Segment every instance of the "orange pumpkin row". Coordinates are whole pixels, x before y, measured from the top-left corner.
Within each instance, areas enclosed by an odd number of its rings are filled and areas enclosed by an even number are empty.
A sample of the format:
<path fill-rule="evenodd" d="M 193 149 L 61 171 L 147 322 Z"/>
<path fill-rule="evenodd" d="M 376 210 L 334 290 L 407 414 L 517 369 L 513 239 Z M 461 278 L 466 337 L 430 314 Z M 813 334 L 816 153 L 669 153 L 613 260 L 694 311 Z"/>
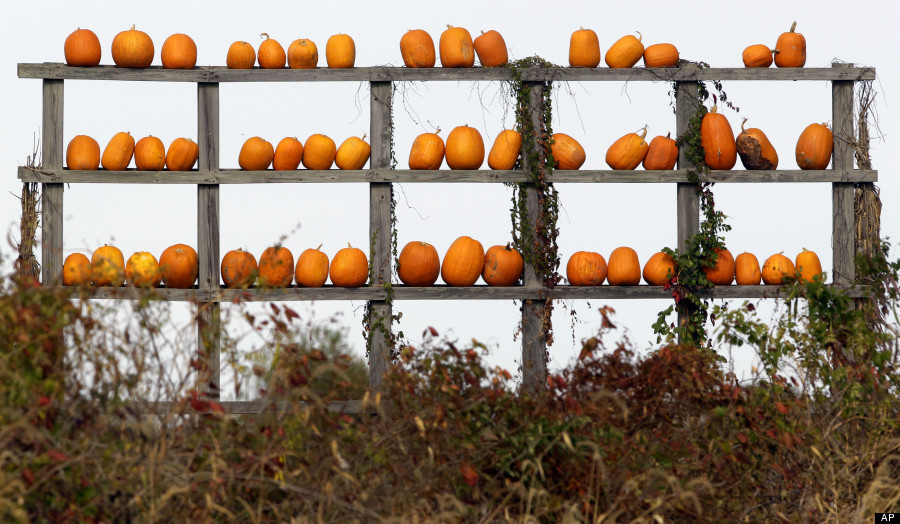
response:
<path fill-rule="evenodd" d="M 306 169 L 322 170 L 330 169 L 334 163 L 342 170 L 361 170 L 370 157 L 371 147 L 365 140 L 365 134 L 362 138 L 352 137 L 345 140 L 338 149 L 330 137 L 320 134 L 313 134 L 307 140 L 305 146 L 296 137 L 286 137 L 279 142 L 277 147 L 273 147 L 271 143 L 259 137 L 252 137 L 246 140 L 240 151 L 238 161 L 241 168 L 245 170 L 267 170 L 270 166 L 275 170 L 297 170 L 301 162 Z"/>
<path fill-rule="evenodd" d="M 118 132 L 111 139 L 101 155 L 99 145 L 95 139 L 86 135 L 76 135 L 69 143 L 66 150 L 66 166 L 72 170 L 96 170 L 102 165 L 104 170 L 125 170 L 134 158 L 137 169 L 154 171 L 166 169 L 174 171 L 190 170 L 197 161 L 199 154 L 199 146 L 188 138 L 177 138 L 169 145 L 168 152 L 160 139 L 152 136 L 145 137 L 136 142 L 128 132 Z"/>
<path fill-rule="evenodd" d="M 258 62 L 261 69 L 281 69 L 286 66 L 292 69 L 312 69 L 317 67 L 319 58 L 317 46 L 312 40 L 303 38 L 295 40 L 291 43 L 286 51 L 277 40 L 269 38 L 268 34 L 262 33 L 263 40 L 257 53 L 251 44 L 243 41 L 234 42 L 229 48 L 226 57 L 226 64 L 229 69 L 250 69 Z M 326 43 L 326 61 L 329 68 L 354 68 L 356 54 L 355 43 L 349 35 L 343 34 L 338 34 L 330 37 Z"/>
<path fill-rule="evenodd" d="M 715 268 L 703 268 L 708 280 L 715 285 L 729 285 L 735 282 L 739 285 L 758 285 L 762 282 L 767 285 L 780 285 L 793 279 L 803 282 L 810 282 L 814 280 L 824 281 L 826 277 L 822 270 L 821 263 L 816 253 L 805 249 L 795 257 L 794 262 L 782 254 L 775 254 L 767 258 L 761 268 L 755 255 L 746 252 L 739 254 L 735 259 L 727 249 L 715 251 L 718 255 Z"/>
<path fill-rule="evenodd" d="M 332 284 L 338 287 L 359 287 L 365 285 L 369 277 L 369 270 L 367 257 L 363 251 L 348 244 L 347 248 L 339 250 L 329 264 L 329 257 L 320 250 L 321 246 L 303 251 L 295 264 L 293 255 L 289 248 L 281 246 L 269 247 L 260 256 L 259 261 L 250 253 L 239 249 L 230 251 L 223 257 L 221 265 L 221 275 L 226 288 L 248 288 L 258 281 L 262 287 L 280 288 L 289 287 L 294 280 L 299 287 L 322 287 L 330 276 Z"/>
<path fill-rule="evenodd" d="M 121 250 L 113 246 L 106 245 L 94 251 L 90 260 L 84 254 L 76 253 L 69 255 L 63 263 L 63 286 L 91 285 L 101 287 L 120 287 L 126 282 L 135 287 L 158 287 L 162 282 L 167 288 L 186 289 L 192 287 L 196 281 L 199 271 L 199 260 L 196 251 L 188 245 L 176 244 L 165 249 L 158 260 L 150 252 L 136 252 L 130 256 L 126 262 Z"/>
<path fill-rule="evenodd" d="M 746 67 L 760 67 L 767 68 L 774 62 L 777 67 L 804 67 L 806 60 L 806 40 L 802 34 L 795 32 L 797 22 L 795 21 L 788 32 L 782 33 L 778 38 L 774 49 L 769 49 L 766 45 L 758 44 L 749 46 L 742 52 L 742 61 Z"/>
<path fill-rule="evenodd" d="M 489 286 L 512 286 L 517 284 L 522 277 L 524 266 L 523 258 L 516 250 L 508 245 L 494 245 L 485 252 L 481 243 L 467 236 L 463 236 L 455 240 L 448 249 L 442 261 L 434 247 L 426 242 L 414 241 L 405 245 L 399 256 L 397 270 L 398 276 L 402 283 L 411 286 L 423 287 L 432 286 L 440 275 L 443 281 L 450 286 L 473 286 L 480 275 Z"/>

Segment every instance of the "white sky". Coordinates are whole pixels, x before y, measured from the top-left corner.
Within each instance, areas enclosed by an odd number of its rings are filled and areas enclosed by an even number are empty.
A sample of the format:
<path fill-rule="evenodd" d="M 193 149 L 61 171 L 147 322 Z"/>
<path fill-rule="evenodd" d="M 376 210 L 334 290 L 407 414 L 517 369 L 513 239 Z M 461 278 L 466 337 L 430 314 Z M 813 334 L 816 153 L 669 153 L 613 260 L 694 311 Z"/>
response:
<path fill-rule="evenodd" d="M 569 35 L 581 25 L 599 33 L 602 54 L 621 36 L 640 30 L 645 44 L 675 43 L 684 59 L 705 61 L 714 67 L 741 67 L 741 51 L 749 44 L 769 45 L 796 20 L 808 43 L 807 67 L 828 67 L 834 58 L 878 68 L 878 118 L 886 140 L 873 142 L 873 162 L 881 177 L 883 234 L 896 238 L 900 232 L 896 176 L 890 166 L 900 164 L 900 152 L 889 145 L 897 126 L 891 104 L 900 83 L 895 50 L 900 44 L 895 26 L 900 6 L 895 0 L 848 2 L 814 0 L 708 4 L 701 9 L 654 0 L 639 5 L 596 2 L 456 2 L 452 5 L 417 2 L 236 2 L 231 0 L 147 3 L 124 1 L 71 2 L 58 0 L 10 3 L 2 20 L 8 44 L 0 48 L 3 122 L 0 157 L 4 170 L 0 220 L 17 238 L 20 184 L 15 175 L 41 131 L 41 81 L 16 79 L 15 67 L 18 62 L 63 62 L 63 40 L 77 27 L 92 29 L 100 37 L 104 64 L 112 64 L 109 48 L 115 34 L 135 24 L 154 39 L 157 65 L 164 38 L 176 32 L 188 33 L 198 45 L 198 65 L 224 65 L 227 48 L 236 39 L 258 44 L 263 31 L 286 47 L 296 38 L 309 38 L 318 44 L 323 67 L 325 42 L 332 33 L 350 33 L 357 45 L 357 66 L 402 65 L 397 42 L 407 29 L 422 28 L 436 40 L 447 23 L 466 28 L 476 37 L 480 30 L 497 29 L 504 37 L 514 59 L 538 54 L 556 64 L 567 64 Z M 361 248 L 368 244 L 368 188 L 365 184 L 221 186 L 221 253 L 239 247 L 258 255 L 285 234 L 293 255 L 321 243 L 329 258 L 348 241 Z M 287 135 L 305 139 L 314 132 L 328 134 L 339 144 L 348 136 L 368 133 L 368 88 L 360 83 L 221 84 L 221 167 L 236 167 L 239 147 L 249 136 L 260 135 L 274 144 Z M 144 249 L 158 256 L 166 246 L 181 242 L 196 246 L 196 187 L 86 184 L 65 188 L 65 253 L 89 252 L 106 242 L 116 243 L 126 255 Z M 642 263 L 661 247 L 675 245 L 675 185 L 604 185 L 560 184 L 562 211 L 560 219 L 562 266 L 575 250 L 595 250 L 606 256 L 621 244 L 635 248 Z M 717 204 L 733 227 L 725 240 L 734 255 L 749 250 L 761 260 L 783 250 L 791 259 L 804 247 L 818 252 L 826 272 L 831 270 L 831 189 L 829 184 L 742 185 L 721 184 L 716 187 Z M 152 134 L 168 145 L 177 137 L 197 138 L 195 84 L 65 81 L 65 142 L 80 133 L 92 136 L 104 147 L 115 131 L 129 131 L 137 138 Z M 668 83 L 608 83 L 563 84 L 557 92 L 553 128 L 577 138 L 588 151 L 584 169 L 605 169 L 604 154 L 612 141 L 649 123 L 649 137 L 676 131 Z M 442 256 L 456 236 L 471 235 L 487 247 L 509 241 L 509 190 L 501 185 L 407 184 L 397 190 L 400 247 L 412 240 L 429 241 Z M 413 137 L 438 125 L 446 133 L 465 123 L 480 130 L 488 148 L 499 131 L 515 122 L 499 83 L 441 83 L 399 85 L 394 107 L 396 156 L 404 169 Z M 831 88 L 828 82 L 725 82 L 725 91 L 742 112 L 724 111 L 736 133 L 742 116 L 750 117 L 749 126 L 763 128 L 779 153 L 781 168 L 794 169 L 793 151 L 798 134 L 810 123 L 831 120 Z M 512 301 L 397 302 L 404 316 L 400 327 L 414 343 L 427 325 L 465 341 L 474 337 L 494 346 L 492 361 L 514 370 L 521 346 L 513 338 L 519 313 Z M 605 303 L 614 307 L 620 324 L 642 348 L 655 339 L 649 327 L 669 301 L 597 301 L 572 303 L 579 316 L 576 324 L 561 306 L 553 318 L 558 341 L 551 349 L 551 369 L 578 354 L 573 341 L 592 335 L 599 325 L 596 308 Z M 297 307 L 324 319 L 339 313 L 355 346 L 361 350 L 361 303 L 326 302 Z M 7 270 L 14 249 L 5 241 L 0 246 Z"/>

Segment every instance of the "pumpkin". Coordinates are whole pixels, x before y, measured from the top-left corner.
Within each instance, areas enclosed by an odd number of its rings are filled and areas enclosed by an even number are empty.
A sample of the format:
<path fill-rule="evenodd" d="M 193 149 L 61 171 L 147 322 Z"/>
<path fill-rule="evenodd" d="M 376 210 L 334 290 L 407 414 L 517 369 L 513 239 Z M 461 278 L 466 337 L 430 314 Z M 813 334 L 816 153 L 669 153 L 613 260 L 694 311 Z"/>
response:
<path fill-rule="evenodd" d="M 448 25 L 446 30 L 442 32 L 439 41 L 440 58 L 442 67 L 451 68 L 464 67 L 466 68 L 473 67 L 475 56 L 473 41 L 469 32 L 463 28 Z"/>
<path fill-rule="evenodd" d="M 506 245 L 496 245 L 489 248 L 485 254 L 482 275 L 483 280 L 490 286 L 512 286 L 516 284 L 522 276 L 524 268 L 524 262 L 522 256 L 508 244 Z"/>
<path fill-rule="evenodd" d="M 737 285 L 759 285 L 761 281 L 761 272 L 759 263 L 755 255 L 745 252 L 738 255 L 735 259 L 735 278 Z"/>
<path fill-rule="evenodd" d="M 186 171 L 192 169 L 199 157 L 199 148 L 198 144 L 187 138 L 176 138 L 170 145 L 166 154 L 166 169 L 173 171 Z"/>
<path fill-rule="evenodd" d="M 678 157 L 678 147 L 676 141 L 670 137 L 670 132 L 665 137 L 659 136 L 652 139 L 650 143 L 642 164 L 645 170 L 671 170 L 675 168 Z"/>
<path fill-rule="evenodd" d="M 149 170 L 154 171 L 164 169 L 166 162 L 166 153 L 164 144 L 158 137 L 148 136 L 137 141 L 134 150 L 135 165 L 137 170 Z"/>
<path fill-rule="evenodd" d="M 154 46 L 150 37 L 145 33 L 135 29 L 134 24 L 131 29 L 118 33 L 113 40 L 111 50 L 113 59 L 117 67 L 130 68 L 144 68 L 149 67 L 152 62 L 154 55 Z"/>
<path fill-rule="evenodd" d="M 160 56 L 163 68 L 170 69 L 194 69 L 197 59 L 197 46 L 191 37 L 185 34 L 177 33 L 170 36 L 165 40 L 161 50 Z"/>
<path fill-rule="evenodd" d="M 257 53 L 257 58 L 260 68 L 269 69 L 280 69 L 284 68 L 287 60 L 285 51 L 282 45 L 274 39 L 271 39 L 267 33 L 261 33 L 260 36 L 264 38 L 260 44 Z"/>
<path fill-rule="evenodd" d="M 226 64 L 229 69 L 252 69 L 256 61 L 256 53 L 252 45 L 243 41 L 235 41 L 229 48 L 226 58 Z"/>
<path fill-rule="evenodd" d="M 192 287 L 196 281 L 199 273 L 199 260 L 197 252 L 190 246 L 183 244 L 176 244 L 165 249 L 159 258 L 159 265 L 162 276 L 162 281 L 167 288 L 182 289 L 187 289 Z"/>
<path fill-rule="evenodd" d="M 735 266 L 734 259 L 729 250 L 720 248 L 713 249 L 717 255 L 717 258 L 714 267 L 705 266 L 702 269 L 710 283 L 719 286 L 730 285 L 734 282 L 735 274 Z"/>
<path fill-rule="evenodd" d="M 441 130 L 439 129 L 434 133 L 424 133 L 417 136 L 412 145 L 409 160 L 409 168 L 413 170 L 432 170 L 439 169 L 444 159 L 445 147 L 444 142 L 438 134 Z"/>
<path fill-rule="evenodd" d="M 307 169 L 320 170 L 326 170 L 331 168 L 336 156 L 336 147 L 335 143 L 330 137 L 320 134 L 313 134 L 308 138 L 304 148 L 302 163 Z"/>
<path fill-rule="evenodd" d="M 365 285 L 368 279 L 368 274 L 369 270 L 367 257 L 363 251 L 353 247 L 348 242 L 348 247 L 340 250 L 336 253 L 331 263 L 330 270 L 330 277 L 333 285 L 340 287 L 359 287 Z"/>
<path fill-rule="evenodd" d="M 154 255 L 148 252 L 135 252 L 128 259 L 125 266 L 125 273 L 126 281 L 131 285 L 137 287 L 145 287 L 154 288 L 160 285 L 162 277 L 158 261 Z"/>
<path fill-rule="evenodd" d="M 799 138 L 795 150 L 795 155 L 798 166 L 804 170 L 819 170 L 826 169 L 831 159 L 834 141 L 832 132 L 829 130 L 826 124 L 811 124 L 804 129 Z"/>
<path fill-rule="evenodd" d="M 246 288 L 252 286 L 256 279 L 259 270 L 256 258 L 250 253 L 239 248 L 236 250 L 232 250 L 226 253 L 222 260 L 220 269 L 222 280 L 227 288 Z"/>
<path fill-rule="evenodd" d="M 407 243 L 399 254 L 397 273 L 402 283 L 409 286 L 425 287 L 431 286 L 436 282 L 441 270 L 441 263 L 436 249 L 429 243 L 417 241 Z"/>
<path fill-rule="evenodd" d="M 668 254 L 664 252 L 658 252 L 650 257 L 644 266 L 642 274 L 643 278 L 647 284 L 655 286 L 661 286 L 666 284 L 676 275 L 675 260 Z"/>
<path fill-rule="evenodd" d="M 494 67 L 506 64 L 508 61 L 508 53 L 505 41 L 500 33 L 494 30 L 490 30 L 486 32 L 482 31 L 480 36 L 476 37 L 473 44 L 480 63 L 482 67 Z"/>
<path fill-rule="evenodd" d="M 614 142 L 609 148 L 606 154 L 606 162 L 612 169 L 621 170 L 634 170 L 645 158 L 649 149 L 649 146 L 644 139 L 647 133 L 647 127 L 645 126 L 640 135 L 633 133 L 627 134 Z"/>
<path fill-rule="evenodd" d="M 288 47 L 288 66 L 292 69 L 313 69 L 317 67 L 318 61 L 318 55 L 317 48 L 314 42 L 308 39 L 297 39 Z"/>
<path fill-rule="evenodd" d="M 118 171 L 126 169 L 130 163 L 134 153 L 135 145 L 135 140 L 128 132 L 117 132 L 111 139 L 105 149 L 101 158 L 101 164 L 105 170 L 114 170 Z"/>
<path fill-rule="evenodd" d="M 755 128 L 745 129 L 745 124 L 748 119 L 744 117 L 741 127 L 742 131 L 738 136 L 736 140 L 736 148 L 742 163 L 747 170 L 776 170 L 778 163 L 778 155 L 774 148 L 762 130 Z"/>
<path fill-rule="evenodd" d="M 502 130 L 496 138 L 488 156 L 488 164 L 491 169 L 498 170 L 510 170 L 514 168 L 519 156 L 521 145 L 521 134 L 514 130 Z"/>
<path fill-rule="evenodd" d="M 555 168 L 561 170 L 578 170 L 583 164 L 586 158 L 585 150 L 578 141 L 570 136 L 563 133 L 555 133 L 551 138 L 551 154 L 556 162 Z"/>
<path fill-rule="evenodd" d="M 413 68 L 429 68 L 434 67 L 436 60 L 436 54 L 433 39 L 426 31 L 419 29 L 414 30 L 409 30 L 400 38 L 400 49 L 402 58 L 406 67 Z"/>
<path fill-rule="evenodd" d="M 639 284 L 641 277 L 641 266 L 637 254 L 632 248 L 626 247 L 618 247 L 610 254 L 608 266 L 608 273 L 607 277 L 609 284 L 615 286 L 626 285 L 635 285 Z"/>
<path fill-rule="evenodd" d="M 745 67 L 752 68 L 756 67 L 767 68 L 773 63 L 773 54 L 776 52 L 761 44 L 757 44 L 746 47 L 742 54 L 742 59 Z"/>
<path fill-rule="evenodd" d="M 644 47 L 641 41 L 641 34 L 638 32 L 638 39 L 631 35 L 627 35 L 621 38 L 612 45 L 606 53 L 605 62 L 611 68 L 631 68 L 641 59 L 644 53 Z"/>
<path fill-rule="evenodd" d="M 289 287 L 292 282 L 295 268 L 292 252 L 288 248 L 281 246 L 273 246 L 265 249 L 259 259 L 258 270 L 258 277 L 260 285 L 264 287 L 277 288 Z"/>
<path fill-rule="evenodd" d="M 780 253 L 771 256 L 764 262 L 761 274 L 763 282 L 767 285 L 780 285 L 784 283 L 785 279 L 791 279 L 795 277 L 796 271 L 794 264 L 789 258 Z"/>
<path fill-rule="evenodd" d="M 479 169 L 484 161 L 484 156 L 485 152 L 483 140 L 479 132 L 474 128 L 465 125 L 454 128 L 448 136 L 446 144 L 446 149 L 445 153 L 448 166 L 453 170 Z"/>
<path fill-rule="evenodd" d="M 354 40 L 348 35 L 344 34 L 338 34 L 330 37 L 326 43 L 326 62 L 329 68 L 350 68 L 354 67 L 356 53 Z"/>
<path fill-rule="evenodd" d="M 441 268 L 441 278 L 449 286 L 473 286 L 484 269 L 485 254 L 481 243 L 467 236 L 463 236 L 456 239 L 451 245 L 444 256 Z"/>
<path fill-rule="evenodd" d="M 99 168 L 101 157 L 99 144 L 92 138 L 86 135 L 76 135 L 69 143 L 66 150 L 66 165 L 71 170 L 95 170 Z"/>
<path fill-rule="evenodd" d="M 363 168 L 369 159 L 371 150 L 371 146 L 365 141 L 366 135 L 364 134 L 362 138 L 350 137 L 345 140 L 337 150 L 335 157 L 335 162 L 339 169 L 344 170 L 358 170 Z"/>
<path fill-rule="evenodd" d="M 677 67 L 680 57 L 677 49 L 674 45 L 667 43 L 661 43 L 646 47 L 643 52 L 643 59 L 645 67 L 650 68 L 673 67 Z"/>
<path fill-rule="evenodd" d="M 328 278 L 329 274 L 329 260 L 327 255 L 321 251 L 321 243 L 317 248 L 304 250 L 298 258 L 294 275 L 298 286 L 315 288 L 322 287 Z"/>
<path fill-rule="evenodd" d="M 273 162 L 272 166 L 274 170 L 296 170 L 300 164 L 303 154 L 304 149 L 302 144 L 297 138 L 291 137 L 285 137 L 279 143 L 274 151 Z"/>
<path fill-rule="evenodd" d="M 93 252 L 91 259 L 91 279 L 94 286 L 100 287 L 104 286 L 117 287 L 121 286 L 125 281 L 125 261 L 122 252 L 114 246 L 104 245 Z"/>
<path fill-rule="evenodd" d="M 569 53 L 569 64 L 573 67 L 583 67 L 594 68 L 598 66 L 601 60 L 601 55 L 598 36 L 593 30 L 581 28 L 572 33 L 570 40 Z"/>
<path fill-rule="evenodd" d="M 78 28 L 67 37 L 64 44 L 64 52 L 66 64 L 70 66 L 85 67 L 93 67 L 99 65 L 101 58 L 101 46 L 97 36 L 92 30 Z"/>
<path fill-rule="evenodd" d="M 825 282 L 825 278 L 819 258 L 815 252 L 804 249 L 796 256 L 795 263 L 795 267 L 798 274 L 798 279 L 802 282 L 811 282 L 814 280 Z"/>
<path fill-rule="evenodd" d="M 608 271 L 606 260 L 599 253 L 583 251 L 578 251 L 569 258 L 566 268 L 566 276 L 570 284 L 574 286 L 599 286 L 606 280 Z"/>
<path fill-rule="evenodd" d="M 271 164 L 274 158 L 274 148 L 269 142 L 259 137 L 251 137 L 244 142 L 239 153 L 238 163 L 242 169 L 254 171 L 259 170 L 266 170 Z"/>
<path fill-rule="evenodd" d="M 797 22 L 794 21 L 789 31 L 780 35 L 776 42 L 774 60 L 776 67 L 804 67 L 806 60 L 806 44 L 805 37 L 801 34 L 795 32 Z"/>
<path fill-rule="evenodd" d="M 715 104 L 710 111 L 703 116 L 701 123 L 701 143 L 705 153 L 704 162 L 711 170 L 731 170 L 736 163 L 737 153 L 735 139 L 732 129 L 726 117 L 718 113 Z"/>
<path fill-rule="evenodd" d="M 64 286 L 73 286 L 86 285 L 90 284 L 92 277 L 92 265 L 90 259 L 85 255 L 81 253 L 73 253 L 66 257 L 63 266 L 63 272 L 62 281 Z"/>

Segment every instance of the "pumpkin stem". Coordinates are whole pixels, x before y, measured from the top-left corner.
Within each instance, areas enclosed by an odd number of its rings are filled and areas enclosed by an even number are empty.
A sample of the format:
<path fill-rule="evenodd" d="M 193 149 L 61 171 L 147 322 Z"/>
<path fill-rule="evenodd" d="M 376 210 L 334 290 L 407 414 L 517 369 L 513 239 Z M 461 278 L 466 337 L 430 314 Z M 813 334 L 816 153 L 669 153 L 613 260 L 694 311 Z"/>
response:
<path fill-rule="evenodd" d="M 666 138 L 669 139 L 671 134 L 670 130 L 669 132 L 667 132 Z"/>
<path fill-rule="evenodd" d="M 639 43 L 642 39 L 642 34 L 638 31 L 634 31 L 639 35 L 638 39 Z"/>
<path fill-rule="evenodd" d="M 136 29 L 136 27 L 134 23 L 131 28 L 132 31 L 135 31 Z"/>
<path fill-rule="evenodd" d="M 745 125 L 748 119 L 747 117 L 744 117 L 742 121 L 741 127 L 741 131 L 745 133 L 746 133 Z"/>
<path fill-rule="evenodd" d="M 779 49 L 772 49 L 774 50 L 770 50 L 770 51 L 773 55 L 781 52 L 780 51 Z"/>
<path fill-rule="evenodd" d="M 350 242 L 348 242 L 348 248 L 352 249 L 352 244 L 351 246 Z"/>
<path fill-rule="evenodd" d="M 365 132 L 364 135 L 363 135 L 361 140 L 363 140 L 364 141 L 367 135 Z"/>
<path fill-rule="evenodd" d="M 710 110 L 709 112 L 712 113 L 716 113 L 717 111 L 717 105 L 714 105 Z"/>
<path fill-rule="evenodd" d="M 792 24 L 792 25 L 789 32 L 794 33 L 797 25 L 797 23 L 795 20 Z"/>
<path fill-rule="evenodd" d="M 640 135 L 639 135 L 642 140 L 646 137 L 648 130 L 648 125 L 645 125 Z"/>
<path fill-rule="evenodd" d="M 323 244 L 320 243 L 316 249 L 316 251 L 320 251 Z"/>
<path fill-rule="evenodd" d="M 267 40 L 271 39 L 270 38 L 268 34 L 269 33 L 261 33 L 260 36 L 261 38 L 264 37 L 264 41 Z"/>

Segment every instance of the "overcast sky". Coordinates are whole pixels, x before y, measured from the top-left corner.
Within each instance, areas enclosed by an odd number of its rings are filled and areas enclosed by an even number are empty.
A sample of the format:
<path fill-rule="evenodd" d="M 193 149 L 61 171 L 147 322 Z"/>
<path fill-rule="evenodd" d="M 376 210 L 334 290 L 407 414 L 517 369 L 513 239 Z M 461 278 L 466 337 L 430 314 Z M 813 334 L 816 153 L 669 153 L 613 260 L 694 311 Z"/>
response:
<path fill-rule="evenodd" d="M 893 166 L 900 164 L 900 149 L 891 145 L 898 124 L 892 104 L 900 84 L 897 60 L 899 5 L 895 0 L 846 2 L 828 0 L 725 2 L 697 7 L 652 0 L 637 5 L 605 2 L 456 2 L 450 5 L 424 2 L 236 2 L 230 0 L 146 3 L 126 1 L 36 1 L 7 4 L 4 21 L 7 44 L 0 49 L 3 116 L 0 161 L 4 167 L 0 220 L 17 237 L 20 185 L 15 172 L 30 153 L 41 124 L 41 81 L 16 79 L 15 68 L 18 62 L 63 62 L 63 40 L 77 27 L 93 29 L 102 43 L 104 64 L 113 64 L 109 49 L 114 36 L 134 24 L 152 37 L 156 47 L 155 66 L 165 37 L 177 32 L 189 34 L 198 45 L 198 65 L 223 65 L 229 44 L 243 39 L 257 47 L 263 31 L 286 47 L 297 38 L 309 38 L 319 45 L 321 67 L 328 36 L 349 33 L 357 44 L 357 66 L 402 65 L 398 42 L 407 29 L 424 28 L 436 42 L 447 23 L 467 28 L 474 37 L 482 30 L 497 29 L 504 37 L 514 59 L 538 54 L 556 64 L 567 65 L 569 35 L 581 25 L 598 33 L 603 54 L 620 37 L 640 30 L 644 44 L 675 43 L 683 58 L 708 62 L 713 67 L 741 67 L 741 51 L 750 44 L 770 45 L 796 20 L 808 46 L 807 67 L 828 67 L 834 59 L 877 67 L 878 119 L 885 140 L 873 142 L 873 162 L 880 175 L 883 235 L 900 236 L 899 184 Z M 364 249 L 368 244 L 368 188 L 365 184 L 223 185 L 221 189 L 221 253 L 240 247 L 257 255 L 284 236 L 294 255 L 321 243 L 329 258 L 348 242 Z M 221 167 L 236 167 L 240 145 L 250 136 L 260 136 L 275 144 L 283 137 L 325 133 L 337 142 L 369 132 L 367 83 L 222 84 L 221 89 Z M 196 247 L 196 187 L 86 184 L 65 188 L 65 255 L 115 243 L 127 256 L 141 249 L 159 255 L 169 244 L 186 243 Z M 633 246 L 642 263 L 663 246 L 675 247 L 675 185 L 560 184 L 561 273 L 570 254 L 579 250 L 598 251 L 606 257 L 617 246 Z M 831 188 L 829 184 L 719 184 L 715 189 L 717 204 L 733 227 L 725 241 L 734 255 L 749 250 L 761 260 L 782 250 L 791 259 L 804 247 L 818 252 L 825 271 L 831 272 Z M 196 85 L 173 83 L 65 81 L 65 143 L 78 133 L 93 136 L 103 148 L 116 131 L 130 131 L 134 137 L 159 136 L 167 146 L 177 137 L 197 138 Z M 605 149 L 617 138 L 649 124 L 649 137 L 676 131 L 669 83 L 602 83 L 557 85 L 553 129 L 574 136 L 588 150 L 584 169 L 605 169 Z M 430 241 L 442 256 L 455 237 L 468 234 L 487 246 L 509 242 L 510 190 L 501 185 L 407 184 L 397 188 L 400 247 L 413 240 Z M 404 169 L 414 136 L 440 126 L 444 138 L 453 127 L 465 124 L 478 128 L 488 148 L 499 131 L 515 123 L 507 92 L 498 82 L 398 84 L 394 105 L 396 157 Z M 725 92 L 742 111 L 723 110 L 737 134 L 742 116 L 750 117 L 748 126 L 763 128 L 780 155 L 780 168 L 795 169 L 794 148 L 800 132 L 810 123 L 831 121 L 831 87 L 829 82 L 725 82 Z M 519 315 L 517 302 L 397 302 L 404 316 L 400 327 L 415 343 L 427 325 L 465 341 L 475 337 L 494 346 L 492 361 L 515 370 L 521 344 L 513 339 Z M 571 301 L 577 320 L 559 305 L 553 318 L 558 340 L 551 350 L 551 368 L 560 366 L 577 354 L 575 341 L 594 334 L 599 324 L 596 308 L 605 303 L 615 308 L 620 325 L 641 348 L 656 340 L 649 327 L 669 301 L 597 301 Z M 362 351 L 361 303 L 321 302 L 300 308 L 322 320 L 338 314 L 356 348 Z M 14 248 L 3 241 L 0 251 L 8 264 Z"/>

